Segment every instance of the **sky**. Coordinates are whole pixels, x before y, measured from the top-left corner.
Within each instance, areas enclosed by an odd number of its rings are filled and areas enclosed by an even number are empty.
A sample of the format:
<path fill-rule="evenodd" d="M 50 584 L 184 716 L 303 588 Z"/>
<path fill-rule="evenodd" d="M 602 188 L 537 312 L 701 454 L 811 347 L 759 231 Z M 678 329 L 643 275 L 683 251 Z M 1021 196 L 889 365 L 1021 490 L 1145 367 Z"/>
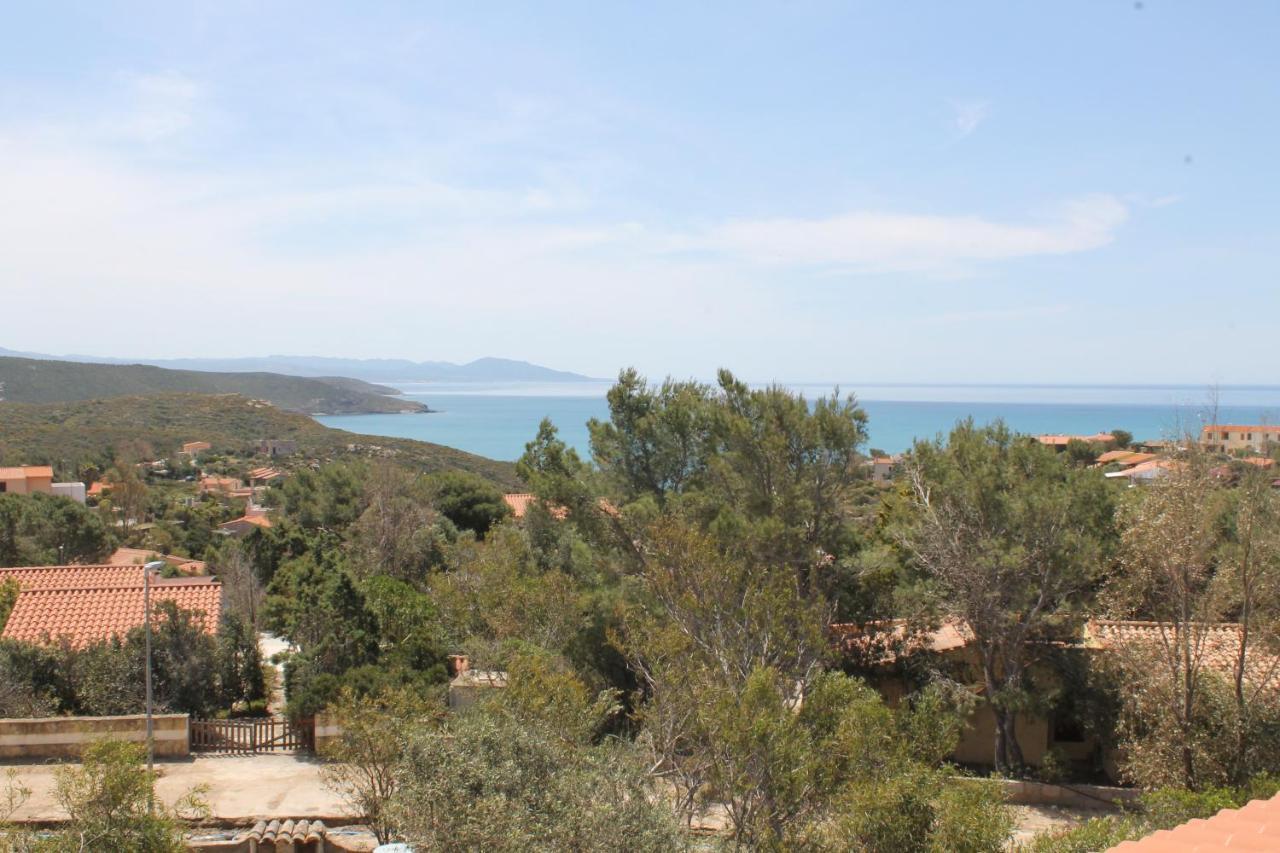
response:
<path fill-rule="evenodd" d="M 0 33 L 0 348 L 123 357 L 242 356 L 275 353 L 462 361 L 497 355 L 605 377 L 630 364 L 651 376 L 709 377 L 721 365 L 755 381 L 1280 384 L 1280 60 L 1280 4 L 1272 2 L 1047 2 L 401 3 L 48 3 L 12 4 Z"/>

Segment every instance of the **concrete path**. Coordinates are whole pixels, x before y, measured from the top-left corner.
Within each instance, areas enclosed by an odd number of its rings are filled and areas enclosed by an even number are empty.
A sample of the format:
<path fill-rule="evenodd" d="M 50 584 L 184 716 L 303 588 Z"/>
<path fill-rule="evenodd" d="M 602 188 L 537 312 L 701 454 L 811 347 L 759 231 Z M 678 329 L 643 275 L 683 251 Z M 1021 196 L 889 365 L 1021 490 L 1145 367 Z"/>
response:
<path fill-rule="evenodd" d="M 291 754 L 265 754 L 250 756 L 202 756 L 190 760 L 156 762 L 160 776 L 156 793 L 166 803 L 171 804 L 195 786 L 204 785 L 208 788 L 205 798 L 216 821 L 230 823 L 250 823 L 260 818 L 319 818 L 331 823 L 351 820 L 351 812 L 337 795 L 323 785 L 319 762 L 310 757 Z M 13 818 L 19 820 L 57 820 L 65 818 L 54 797 L 54 764 L 0 764 L 0 787 L 5 770 L 14 769 L 20 782 L 34 793 Z"/>

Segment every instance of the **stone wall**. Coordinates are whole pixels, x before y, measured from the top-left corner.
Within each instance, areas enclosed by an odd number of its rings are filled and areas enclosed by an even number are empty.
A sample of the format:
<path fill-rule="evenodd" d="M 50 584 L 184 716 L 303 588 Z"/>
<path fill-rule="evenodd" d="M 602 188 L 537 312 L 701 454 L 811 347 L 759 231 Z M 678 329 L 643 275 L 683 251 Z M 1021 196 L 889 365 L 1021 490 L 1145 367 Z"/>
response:
<path fill-rule="evenodd" d="M 317 754 L 324 755 L 328 746 L 335 742 L 341 734 L 341 728 L 332 714 L 327 711 L 319 711 L 314 718 L 314 746 Z"/>
<path fill-rule="evenodd" d="M 146 743 L 146 715 L 108 717 L 64 717 L 17 719 L 0 719 L 0 760 L 16 761 L 53 758 L 79 758 L 85 745 L 99 740 L 110 739 Z M 187 715 L 164 714 L 153 716 L 154 751 L 157 758 L 185 757 L 189 755 L 189 727 Z"/>

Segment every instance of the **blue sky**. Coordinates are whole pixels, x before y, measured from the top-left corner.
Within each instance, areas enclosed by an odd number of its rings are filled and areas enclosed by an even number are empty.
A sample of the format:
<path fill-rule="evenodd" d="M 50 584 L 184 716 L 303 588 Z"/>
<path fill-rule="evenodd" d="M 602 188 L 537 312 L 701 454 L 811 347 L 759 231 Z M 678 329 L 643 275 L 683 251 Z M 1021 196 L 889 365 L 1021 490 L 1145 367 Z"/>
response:
<path fill-rule="evenodd" d="M 1280 4 L 1143 2 L 602 4 L 38 3 L 8 9 L 0 50 L 0 347 L 145 357 L 286 353 L 457 360 L 497 354 L 602 376 L 632 364 L 653 375 L 706 376 L 723 364 L 754 380 L 828 381 L 1276 383 L 1280 364 L 1280 205 L 1280 61 Z"/>

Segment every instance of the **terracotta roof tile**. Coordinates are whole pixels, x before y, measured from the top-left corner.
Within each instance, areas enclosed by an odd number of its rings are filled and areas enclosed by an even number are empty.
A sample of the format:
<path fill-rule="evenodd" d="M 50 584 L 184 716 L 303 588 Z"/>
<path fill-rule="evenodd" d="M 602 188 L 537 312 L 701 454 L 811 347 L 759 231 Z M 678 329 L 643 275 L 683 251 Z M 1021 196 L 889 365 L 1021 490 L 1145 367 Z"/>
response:
<path fill-rule="evenodd" d="M 1169 830 L 1161 830 L 1138 840 L 1124 842 L 1109 849 L 1118 853 L 1185 853 L 1189 851 L 1280 851 L 1280 795 L 1268 799 L 1253 800 L 1240 809 L 1224 809 L 1208 819 L 1196 819 Z"/>
<path fill-rule="evenodd" d="M 143 584 L 142 565 L 112 564 L 88 565 L 19 567 L 0 568 L 0 581 L 12 579 L 17 581 L 21 590 L 61 588 L 77 588 L 86 589 Z"/>
<path fill-rule="evenodd" d="M 1087 647 L 1105 650 L 1115 650 L 1127 648 L 1163 648 L 1166 642 L 1176 643 L 1177 625 L 1147 621 L 1092 619 L 1086 623 L 1084 641 Z M 1207 668 L 1227 677 L 1234 675 L 1242 634 L 1242 626 L 1236 623 L 1198 623 L 1192 639 L 1200 644 L 1199 655 Z M 1252 684 L 1280 691 L 1280 657 L 1251 642 L 1246 678 Z"/>
<path fill-rule="evenodd" d="M 518 519 L 523 517 L 526 513 L 529 506 L 535 499 L 535 495 L 528 493 L 503 494 L 503 501 L 508 505 L 512 512 L 513 517 Z"/>
<path fill-rule="evenodd" d="M 1251 425 L 1229 424 L 1211 424 L 1202 427 L 1202 433 L 1213 431 L 1237 431 L 1271 433 L 1280 433 L 1280 425 Z"/>
<path fill-rule="evenodd" d="M 963 619 L 946 619 L 938 628 L 926 633 L 911 633 L 906 619 L 879 620 L 863 624 L 851 623 L 833 623 L 829 628 L 839 646 L 844 652 L 856 655 L 866 664 L 889 664 L 899 657 L 922 651 L 945 652 L 961 648 L 973 641 L 973 634 Z"/>
<path fill-rule="evenodd" d="M 0 580 L 9 577 L 19 580 L 20 592 L 1 634 L 4 638 L 36 643 L 64 640 L 77 647 L 123 635 L 144 622 L 144 570 L 139 566 L 52 566 L 0 569 Z M 179 608 L 201 614 L 198 618 L 204 630 L 211 633 L 216 630 L 221 610 L 221 584 L 209 577 L 152 580 L 152 604 L 172 600 Z"/>
<path fill-rule="evenodd" d="M 143 549 L 120 547 L 108 558 L 107 562 L 113 565 L 142 565 L 154 559 L 161 560 L 176 568 L 182 573 L 190 575 L 199 575 L 205 573 L 206 565 L 204 561 L 172 555 L 158 554 L 154 551 Z"/>

